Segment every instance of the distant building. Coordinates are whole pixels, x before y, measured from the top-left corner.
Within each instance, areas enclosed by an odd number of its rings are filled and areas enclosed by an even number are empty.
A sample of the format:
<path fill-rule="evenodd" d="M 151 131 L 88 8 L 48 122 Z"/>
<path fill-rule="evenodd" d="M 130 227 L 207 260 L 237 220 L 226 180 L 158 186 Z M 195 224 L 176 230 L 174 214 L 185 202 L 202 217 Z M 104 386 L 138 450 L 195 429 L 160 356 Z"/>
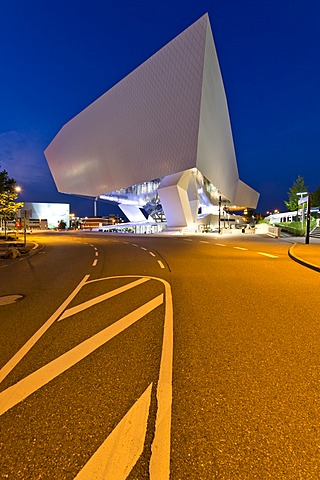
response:
<path fill-rule="evenodd" d="M 61 220 L 65 222 L 67 227 L 69 227 L 70 217 L 70 204 L 54 203 L 42 203 L 24 202 L 24 208 L 20 210 L 20 215 L 17 216 L 24 217 L 24 212 L 26 212 L 27 222 L 28 228 L 32 229 L 39 228 L 43 229 L 47 228 L 51 229 L 56 228 Z"/>
<path fill-rule="evenodd" d="M 114 214 L 110 214 L 109 216 L 103 217 L 86 217 L 82 219 L 81 220 L 82 228 L 85 229 L 95 229 L 118 224 L 124 222 L 124 220 L 120 217 Z"/>
<path fill-rule="evenodd" d="M 216 226 L 223 207 L 230 212 L 241 207 L 256 208 L 259 194 L 239 179 L 226 97 L 209 20 L 207 13 L 65 125 L 45 150 L 45 155 L 59 192 L 97 197 L 117 203 L 130 222 L 165 222 L 170 229 L 197 231 L 204 226 Z M 142 206 L 149 216 L 146 220 L 141 211 Z"/>

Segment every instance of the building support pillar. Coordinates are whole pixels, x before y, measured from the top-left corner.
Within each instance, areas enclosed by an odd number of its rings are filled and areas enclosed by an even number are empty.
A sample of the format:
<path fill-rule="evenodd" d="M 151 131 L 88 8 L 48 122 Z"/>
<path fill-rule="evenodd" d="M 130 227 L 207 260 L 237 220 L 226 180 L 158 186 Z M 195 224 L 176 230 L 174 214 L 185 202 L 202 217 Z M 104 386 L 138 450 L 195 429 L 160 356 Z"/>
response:
<path fill-rule="evenodd" d="M 195 173 L 192 169 L 181 172 L 164 177 L 159 186 L 158 191 L 162 207 L 166 217 L 167 224 L 169 228 L 184 229 L 191 229 L 197 232 L 197 219 L 199 203 Z"/>

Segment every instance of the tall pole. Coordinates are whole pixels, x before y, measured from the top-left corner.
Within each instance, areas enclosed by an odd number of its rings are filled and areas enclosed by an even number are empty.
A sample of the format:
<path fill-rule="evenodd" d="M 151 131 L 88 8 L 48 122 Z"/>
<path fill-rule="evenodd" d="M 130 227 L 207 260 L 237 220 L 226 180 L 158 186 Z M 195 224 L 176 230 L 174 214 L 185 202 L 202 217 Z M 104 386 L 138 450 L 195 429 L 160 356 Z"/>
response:
<path fill-rule="evenodd" d="M 99 197 L 95 197 L 94 204 L 94 217 L 98 216 L 97 215 L 97 201 Z"/>
<path fill-rule="evenodd" d="M 311 196 L 309 193 L 307 203 L 307 211 L 306 228 L 306 236 L 305 243 L 308 244 L 309 244 L 310 230 L 310 216 L 311 200 Z"/>
<path fill-rule="evenodd" d="M 24 210 L 24 247 L 26 247 L 26 210 Z"/>
<path fill-rule="evenodd" d="M 221 196 L 219 196 L 219 203 L 218 218 L 218 232 L 220 235 L 221 231 L 220 225 L 221 217 Z"/>

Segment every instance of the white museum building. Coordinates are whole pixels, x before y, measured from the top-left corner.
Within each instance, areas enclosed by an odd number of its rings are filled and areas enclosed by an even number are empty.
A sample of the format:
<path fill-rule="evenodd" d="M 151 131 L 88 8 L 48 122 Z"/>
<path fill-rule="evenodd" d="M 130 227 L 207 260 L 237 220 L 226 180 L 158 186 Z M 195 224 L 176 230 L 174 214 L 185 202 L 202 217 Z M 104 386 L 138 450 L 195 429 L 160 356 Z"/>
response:
<path fill-rule="evenodd" d="M 257 192 L 240 180 L 238 170 L 226 97 L 208 15 L 206 14 L 193 24 L 62 127 L 45 151 L 45 155 L 57 187 L 60 192 L 103 199 L 117 203 L 129 220 L 133 222 L 162 222 L 168 230 L 199 231 L 201 224 L 216 226 L 220 209 L 256 208 L 259 197 Z"/>

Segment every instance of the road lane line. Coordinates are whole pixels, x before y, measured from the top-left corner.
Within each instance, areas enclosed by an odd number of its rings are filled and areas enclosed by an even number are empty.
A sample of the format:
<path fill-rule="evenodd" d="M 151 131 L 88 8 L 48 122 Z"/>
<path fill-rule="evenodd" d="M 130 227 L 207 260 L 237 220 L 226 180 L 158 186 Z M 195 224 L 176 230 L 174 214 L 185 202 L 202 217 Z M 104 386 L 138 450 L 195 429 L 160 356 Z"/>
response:
<path fill-rule="evenodd" d="M 92 264 L 92 266 L 96 266 L 98 261 L 99 260 L 95 259 Z"/>
<path fill-rule="evenodd" d="M 164 269 L 165 267 L 163 263 L 159 260 L 156 262 L 159 264 L 160 268 Z"/>
<path fill-rule="evenodd" d="M 154 257 L 156 256 L 154 253 L 149 251 L 149 254 Z"/>
<path fill-rule="evenodd" d="M 219 246 L 223 246 L 223 247 L 227 245 L 220 243 L 215 243 L 215 245 Z"/>
<path fill-rule="evenodd" d="M 150 464 L 150 480 L 169 480 L 170 472 L 171 425 L 171 420 L 172 414 L 171 410 L 172 402 L 172 380 L 173 358 L 173 307 L 171 287 L 167 281 L 161 278 L 150 276 L 146 279 L 159 281 L 164 285 L 165 291 L 165 317 L 159 377 L 157 388 L 157 397 L 158 405 L 156 417 L 155 432 L 154 438 L 152 444 Z M 120 278 L 141 278 L 140 276 L 134 275 L 126 275 L 124 276 L 118 276 L 106 277 L 99 279 L 93 279 L 87 282 L 92 283 L 104 280 L 110 280 Z"/>
<path fill-rule="evenodd" d="M 156 417 L 155 433 L 151 449 L 151 456 L 149 468 L 150 476 L 150 480 L 169 480 L 170 474 L 170 457 L 171 443 L 172 389 L 173 351 L 173 309 L 172 294 L 170 285 L 166 280 L 157 279 L 162 282 L 165 288 L 165 318 L 164 327 L 162 349 L 157 394 L 158 407 Z"/>
<path fill-rule="evenodd" d="M 185 239 L 183 240 L 192 242 L 194 240 L 190 239 Z"/>
<path fill-rule="evenodd" d="M 277 256 L 270 254 L 262 252 L 257 252 L 258 254 L 272 258 L 278 258 L 278 256 Z"/>
<path fill-rule="evenodd" d="M 38 248 L 39 244 L 38 246 L 38 243 L 35 243 L 33 247 L 31 248 L 34 249 Z"/>
<path fill-rule="evenodd" d="M 74 307 L 72 307 L 64 311 L 64 312 L 61 316 L 58 321 L 62 320 L 69 317 L 103 301 L 104 301 L 124 292 L 137 286 L 148 281 L 148 278 L 142 278 L 130 283 L 111 291 L 94 298 L 88 301 L 82 303 Z"/>
<path fill-rule="evenodd" d="M 156 297 L 98 333 L 89 338 L 59 357 L 39 369 L 0 393 L 0 416 L 4 413 L 22 401 L 36 391 L 67 370 L 126 329 L 151 312 L 163 303 L 164 295 L 161 294 Z"/>
<path fill-rule="evenodd" d="M 20 361 L 29 351 L 41 337 L 49 328 L 56 320 L 85 284 L 90 275 L 86 275 L 81 281 L 78 285 L 68 297 L 54 313 L 42 326 L 25 344 L 3 367 L 0 371 L 0 382 L 5 378 Z"/>
<path fill-rule="evenodd" d="M 123 418 L 74 479 L 76 480 L 86 480 L 90 479 L 101 480 L 125 480 L 138 460 L 143 451 L 151 400 L 152 382 Z"/>
<path fill-rule="evenodd" d="M 132 243 L 132 246 L 139 247 L 139 245 Z"/>
<path fill-rule="evenodd" d="M 141 249 L 146 251 L 148 250 L 144 247 L 141 247 Z"/>
<path fill-rule="evenodd" d="M 234 247 L 232 248 L 244 251 L 248 251 L 248 249 L 247 248 L 239 247 Z"/>
<path fill-rule="evenodd" d="M 96 256 L 98 256 L 98 252 L 96 250 L 95 255 Z"/>
<path fill-rule="evenodd" d="M 200 243 L 210 244 L 209 243 L 208 241 L 200 241 Z"/>

